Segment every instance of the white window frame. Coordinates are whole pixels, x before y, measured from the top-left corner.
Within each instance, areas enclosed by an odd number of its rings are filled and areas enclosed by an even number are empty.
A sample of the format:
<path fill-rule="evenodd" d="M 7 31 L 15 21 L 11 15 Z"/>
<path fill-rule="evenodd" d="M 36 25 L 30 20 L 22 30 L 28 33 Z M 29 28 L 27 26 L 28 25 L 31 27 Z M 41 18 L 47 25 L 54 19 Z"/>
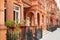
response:
<path fill-rule="evenodd" d="M 4 2 L 4 9 L 6 9 L 6 2 Z"/>
<path fill-rule="evenodd" d="M 15 6 L 19 8 L 19 10 L 17 10 L 14 8 L 14 11 L 17 12 L 18 12 L 18 23 L 20 23 L 20 6 L 14 4 L 14 6 L 15 8 Z M 15 15 L 15 23 L 17 21 L 16 18 L 16 12 Z"/>

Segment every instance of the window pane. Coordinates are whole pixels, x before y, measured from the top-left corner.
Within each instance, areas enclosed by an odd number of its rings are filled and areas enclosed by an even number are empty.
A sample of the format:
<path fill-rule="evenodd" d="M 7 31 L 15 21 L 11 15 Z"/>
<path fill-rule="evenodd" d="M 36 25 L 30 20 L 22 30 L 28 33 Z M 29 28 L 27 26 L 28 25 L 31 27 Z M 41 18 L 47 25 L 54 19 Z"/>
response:
<path fill-rule="evenodd" d="M 18 19 L 18 12 L 16 12 L 16 22 Z"/>
<path fill-rule="evenodd" d="M 6 9 L 6 2 L 4 2 L 4 9 Z"/>
<path fill-rule="evenodd" d="M 15 10 L 14 12 L 14 17 L 13 15 L 15 21 Z"/>
<path fill-rule="evenodd" d="M 4 19 L 6 23 L 6 9 L 4 9 Z"/>
<path fill-rule="evenodd" d="M 15 10 L 19 10 L 19 7 L 15 6 L 14 7 Z"/>

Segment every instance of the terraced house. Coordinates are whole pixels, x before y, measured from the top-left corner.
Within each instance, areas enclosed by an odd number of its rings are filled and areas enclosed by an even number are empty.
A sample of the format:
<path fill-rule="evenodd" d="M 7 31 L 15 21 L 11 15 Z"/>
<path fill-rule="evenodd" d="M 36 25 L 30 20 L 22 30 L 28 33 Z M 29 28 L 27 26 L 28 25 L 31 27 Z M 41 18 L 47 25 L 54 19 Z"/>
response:
<path fill-rule="evenodd" d="M 0 40 L 6 40 L 6 33 L 7 29 L 4 24 L 5 24 L 5 22 L 10 20 L 14 20 L 16 24 L 16 20 L 19 22 L 17 23 L 21 23 L 21 26 L 25 26 L 29 27 L 30 26 L 32 31 L 34 31 L 34 27 L 35 25 L 37 29 L 42 27 L 43 32 L 44 31 L 47 30 L 49 25 L 52 25 L 54 27 L 56 24 L 57 26 L 56 16 L 58 8 L 56 3 L 55 0 L 0 0 Z M 25 20 L 26 20 L 26 21 L 25 22 Z"/>

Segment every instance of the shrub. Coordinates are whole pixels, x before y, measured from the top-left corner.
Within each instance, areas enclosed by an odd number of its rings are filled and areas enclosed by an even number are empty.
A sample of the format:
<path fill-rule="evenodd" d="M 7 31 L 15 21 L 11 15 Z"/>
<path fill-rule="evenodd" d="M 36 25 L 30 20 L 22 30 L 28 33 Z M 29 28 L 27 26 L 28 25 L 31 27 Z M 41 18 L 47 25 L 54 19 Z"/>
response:
<path fill-rule="evenodd" d="M 5 24 L 7 27 L 11 27 L 11 25 L 15 22 L 10 20 L 8 21 L 6 21 Z"/>

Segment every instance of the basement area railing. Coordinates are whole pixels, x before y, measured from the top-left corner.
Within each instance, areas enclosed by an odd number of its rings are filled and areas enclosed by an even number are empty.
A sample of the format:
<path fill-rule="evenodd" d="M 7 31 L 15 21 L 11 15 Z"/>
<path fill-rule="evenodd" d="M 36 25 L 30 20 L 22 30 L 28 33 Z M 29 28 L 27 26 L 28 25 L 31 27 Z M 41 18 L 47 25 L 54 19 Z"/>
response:
<path fill-rule="evenodd" d="M 7 29 L 6 40 L 40 40 L 38 39 L 42 38 L 42 27 L 38 29 L 36 27 L 38 26 L 20 26 L 22 27 L 18 30 L 14 30 L 16 29 L 13 27 Z"/>

